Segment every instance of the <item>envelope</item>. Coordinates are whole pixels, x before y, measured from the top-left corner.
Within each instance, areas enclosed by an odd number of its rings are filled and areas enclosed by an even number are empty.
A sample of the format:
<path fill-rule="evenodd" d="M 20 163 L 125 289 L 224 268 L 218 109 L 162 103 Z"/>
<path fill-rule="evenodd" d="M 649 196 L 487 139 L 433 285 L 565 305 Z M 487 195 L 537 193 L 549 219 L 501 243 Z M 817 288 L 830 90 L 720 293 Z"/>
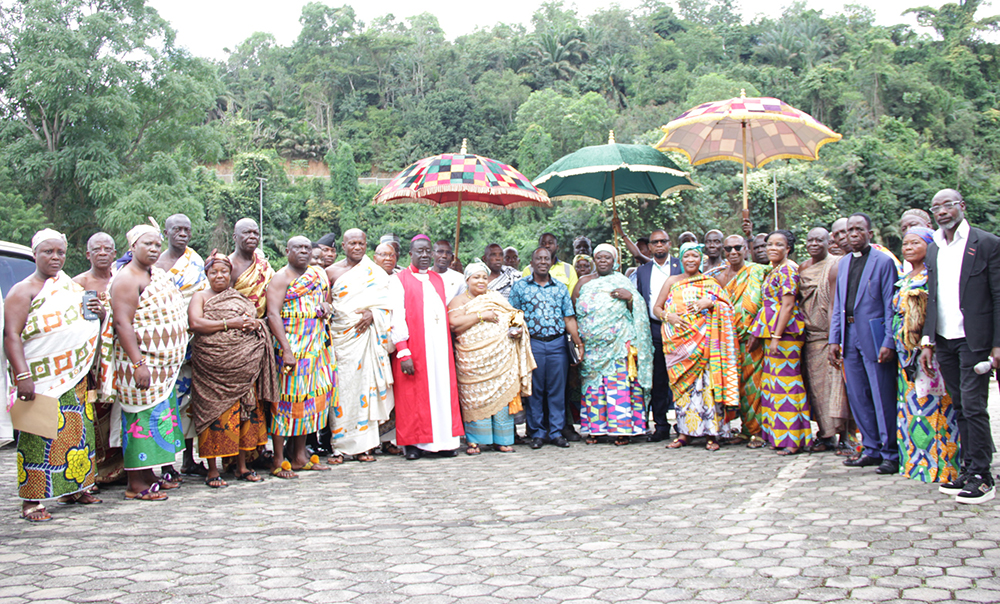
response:
<path fill-rule="evenodd" d="M 59 399 L 48 396 L 35 394 L 34 400 L 28 401 L 16 399 L 10 413 L 13 426 L 16 430 L 33 434 L 49 439 L 55 439 L 58 433 Z"/>

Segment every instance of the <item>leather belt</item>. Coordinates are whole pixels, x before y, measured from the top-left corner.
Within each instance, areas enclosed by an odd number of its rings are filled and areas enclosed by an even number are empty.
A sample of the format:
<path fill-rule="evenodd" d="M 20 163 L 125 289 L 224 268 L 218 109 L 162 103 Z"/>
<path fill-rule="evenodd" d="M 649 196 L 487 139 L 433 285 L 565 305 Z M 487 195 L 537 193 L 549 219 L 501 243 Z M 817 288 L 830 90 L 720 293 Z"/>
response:
<path fill-rule="evenodd" d="M 554 334 L 556 335 L 544 336 L 540 336 L 530 335 L 531 339 L 543 342 L 547 342 L 555 340 L 564 336 L 564 333 Z"/>

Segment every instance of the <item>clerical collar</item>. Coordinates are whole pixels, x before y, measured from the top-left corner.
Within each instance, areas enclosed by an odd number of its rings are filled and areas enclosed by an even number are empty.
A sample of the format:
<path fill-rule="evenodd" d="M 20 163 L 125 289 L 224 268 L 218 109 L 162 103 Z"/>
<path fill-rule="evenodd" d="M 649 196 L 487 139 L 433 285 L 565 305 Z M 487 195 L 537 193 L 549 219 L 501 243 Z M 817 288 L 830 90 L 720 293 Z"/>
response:
<path fill-rule="evenodd" d="M 419 269 L 414 265 L 410 265 L 409 269 L 410 269 L 412 273 L 428 274 L 428 269 L 421 270 Z"/>
<path fill-rule="evenodd" d="M 871 245 L 867 244 L 865 248 L 863 250 L 859 251 L 852 252 L 852 255 L 857 258 L 858 258 L 864 255 L 867 255 L 871 249 Z"/>

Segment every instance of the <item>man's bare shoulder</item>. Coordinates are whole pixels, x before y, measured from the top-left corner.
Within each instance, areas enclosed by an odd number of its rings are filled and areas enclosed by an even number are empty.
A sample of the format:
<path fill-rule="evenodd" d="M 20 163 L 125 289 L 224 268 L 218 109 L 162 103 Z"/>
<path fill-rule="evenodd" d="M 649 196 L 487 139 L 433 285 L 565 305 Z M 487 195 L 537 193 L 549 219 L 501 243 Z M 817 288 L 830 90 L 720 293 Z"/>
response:
<path fill-rule="evenodd" d="M 268 289 L 276 288 L 286 289 L 295 277 L 288 268 L 287 266 L 278 270 L 270 280 L 267 286 Z"/>

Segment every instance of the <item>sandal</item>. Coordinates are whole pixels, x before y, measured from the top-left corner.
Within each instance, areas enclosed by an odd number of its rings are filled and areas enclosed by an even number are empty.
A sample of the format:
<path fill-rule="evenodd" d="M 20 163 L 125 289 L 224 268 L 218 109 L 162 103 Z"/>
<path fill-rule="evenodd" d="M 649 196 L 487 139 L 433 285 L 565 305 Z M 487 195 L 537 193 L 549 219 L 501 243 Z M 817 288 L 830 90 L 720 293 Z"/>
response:
<path fill-rule="evenodd" d="M 68 495 L 58 500 L 56 504 L 61 506 L 78 504 L 85 505 L 97 504 L 102 503 L 102 499 L 96 497 L 90 492 L 83 491 L 72 495 Z"/>
<path fill-rule="evenodd" d="M 330 466 L 321 464 L 319 462 L 318 456 L 312 455 L 305 465 L 298 469 L 295 469 L 295 471 L 327 471 L 331 470 Z"/>
<path fill-rule="evenodd" d="M 148 501 L 164 501 L 168 499 L 168 496 L 160 491 L 161 489 L 160 482 L 154 483 L 148 488 L 138 493 L 136 493 L 126 490 L 125 495 L 125 500 Z"/>
<path fill-rule="evenodd" d="M 750 437 L 750 439 L 746 446 L 747 448 L 752 449 L 759 449 L 764 447 L 765 443 L 763 439 L 756 435 Z"/>
<path fill-rule="evenodd" d="M 180 475 L 168 470 L 161 472 L 160 479 L 161 482 L 173 483 L 174 484 L 180 484 L 184 482 Z M 205 474 L 207 477 L 207 468 Z"/>
<path fill-rule="evenodd" d="M 381 444 L 381 449 L 382 453 L 390 455 L 402 455 L 403 452 L 401 448 L 395 445 L 390 442 L 386 441 Z"/>
<path fill-rule="evenodd" d="M 262 481 L 262 478 L 253 470 L 249 470 L 241 474 L 235 475 L 238 480 L 250 482 L 254 483 Z"/>
<path fill-rule="evenodd" d="M 776 455 L 785 456 L 795 455 L 799 453 L 801 449 L 790 447 L 786 447 L 776 451 Z"/>
<path fill-rule="evenodd" d="M 221 476 L 217 476 L 213 478 L 208 478 L 204 481 L 205 485 L 209 487 L 214 489 L 225 488 L 229 486 L 222 478 Z"/>
<path fill-rule="evenodd" d="M 753 437 L 747 437 L 741 434 L 729 438 L 725 442 L 725 444 L 730 445 L 738 445 L 752 441 Z"/>
<path fill-rule="evenodd" d="M 676 449 L 689 445 L 688 441 L 686 437 L 682 435 L 677 438 L 669 444 L 665 447 L 671 449 Z"/>
<path fill-rule="evenodd" d="M 22 509 L 21 518 L 29 522 L 35 523 L 46 522 L 52 520 L 52 517 L 43 504 L 37 502 L 37 504 L 26 509 Z"/>
<path fill-rule="evenodd" d="M 190 476 L 207 477 L 208 473 L 208 469 L 202 461 L 198 463 L 190 466 L 182 467 L 180 473 L 185 476 Z M 172 480 L 172 482 L 180 482 L 180 480 Z M 170 472 L 171 476 L 174 473 Z"/>
<path fill-rule="evenodd" d="M 169 481 L 162 478 L 156 482 L 160 485 L 160 490 L 170 490 L 177 489 L 181 487 L 181 483 Z"/>
<path fill-rule="evenodd" d="M 706 444 L 705 449 L 712 452 L 720 450 L 720 445 L 717 441 L 713 440 L 709 440 Z"/>
<path fill-rule="evenodd" d="M 478 455 L 482 452 L 478 444 L 471 444 L 467 447 L 466 454 L 470 456 Z"/>
<path fill-rule="evenodd" d="M 328 466 L 344 464 L 344 456 L 340 454 L 332 455 L 332 456 L 328 457 L 327 462 Z"/>
<path fill-rule="evenodd" d="M 369 451 L 353 456 L 354 460 L 358 462 L 373 462 L 377 461 L 372 452 L 373 451 Z"/>
<path fill-rule="evenodd" d="M 615 439 L 614 444 L 616 446 L 623 446 L 631 444 L 631 439 L 626 436 L 620 436 Z"/>
<path fill-rule="evenodd" d="M 296 473 L 292 471 L 290 464 L 288 460 L 284 460 L 279 467 L 271 470 L 271 475 L 278 478 L 287 479 L 296 479 L 300 477 Z"/>
<path fill-rule="evenodd" d="M 834 444 L 820 440 L 815 442 L 806 448 L 807 451 L 811 453 L 816 453 L 825 452 L 833 450 Z"/>
<path fill-rule="evenodd" d="M 493 445 L 494 450 L 498 452 L 505 453 L 511 453 L 516 451 L 512 446 L 504 445 Z"/>

